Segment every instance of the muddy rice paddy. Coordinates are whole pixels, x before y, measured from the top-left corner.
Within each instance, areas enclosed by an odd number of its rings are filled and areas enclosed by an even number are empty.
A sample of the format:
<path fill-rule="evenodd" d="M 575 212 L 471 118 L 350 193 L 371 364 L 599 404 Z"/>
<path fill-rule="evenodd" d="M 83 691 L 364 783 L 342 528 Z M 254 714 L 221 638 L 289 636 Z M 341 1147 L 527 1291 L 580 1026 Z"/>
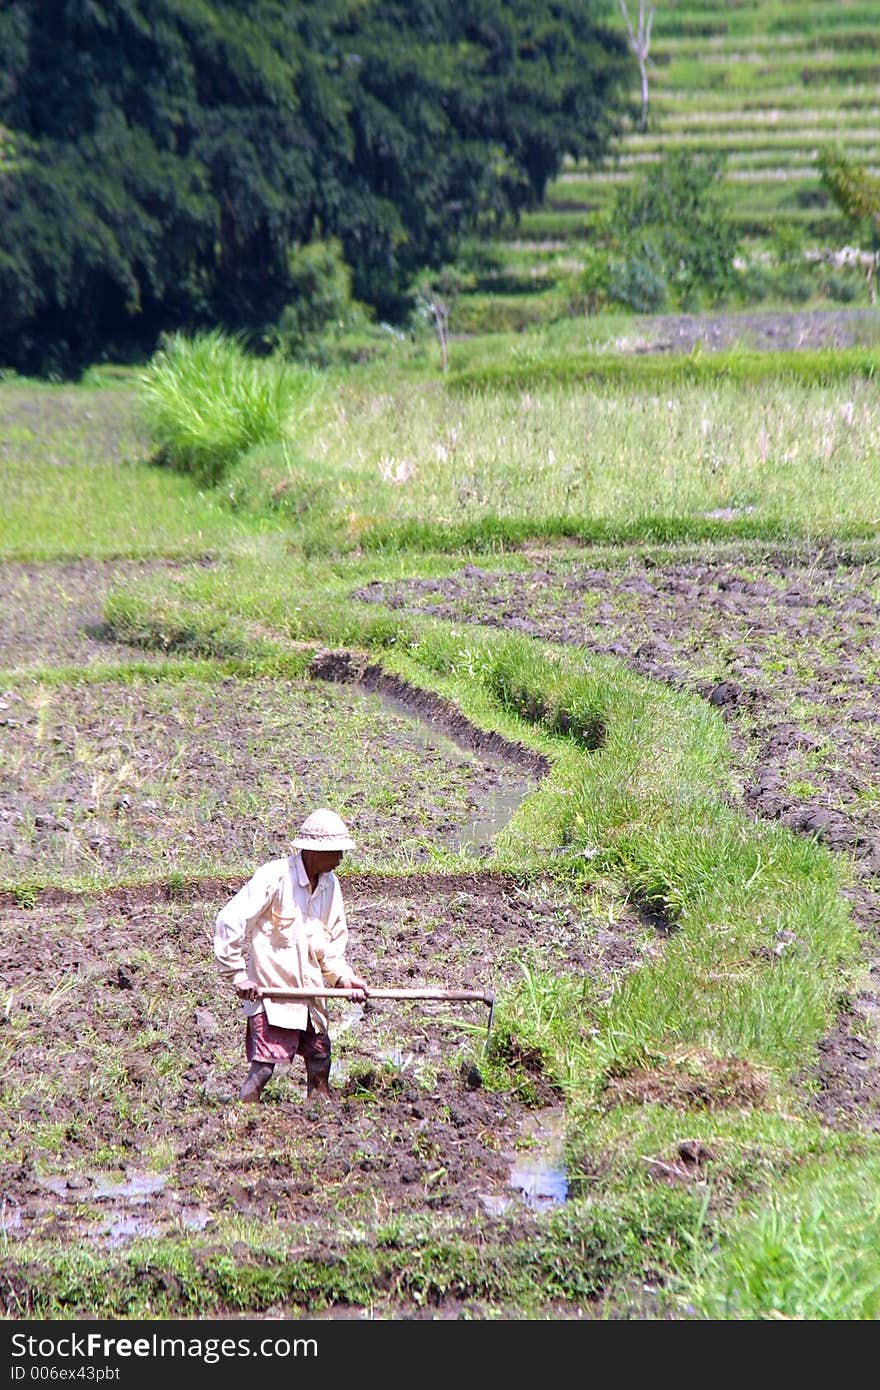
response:
<path fill-rule="evenodd" d="M 155 565 L 84 562 L 0 566 L 0 877 L 1 1233 L 7 1258 L 0 1279 L 0 1309 L 13 1318 L 30 1316 L 31 1260 L 39 1271 L 45 1250 L 142 1251 L 138 1277 L 181 1310 L 187 1295 L 150 1267 L 149 1242 L 173 1236 L 207 1264 L 221 1249 L 246 1262 L 257 1238 L 329 1266 L 362 1238 L 410 1217 L 472 1240 L 475 1251 L 525 1237 L 589 1175 L 559 1169 L 560 1098 L 534 1055 L 509 1058 L 521 1080 L 505 1092 L 488 1089 L 481 1070 L 488 1014 L 484 1004 L 332 1001 L 334 1106 L 306 1101 L 302 1063 L 278 1069 L 258 1109 L 236 1101 L 245 1069 L 241 1009 L 217 981 L 210 944 L 214 915 L 257 863 L 285 852 L 290 826 L 316 802 L 333 801 L 355 827 L 359 848 L 340 871 L 349 916 L 351 963 L 375 985 L 505 990 L 534 958 L 600 993 L 664 949 L 664 927 L 627 902 L 564 898 L 549 883 L 522 883 L 487 866 L 492 839 L 543 771 L 518 750 L 472 737 L 440 707 L 408 711 L 383 691 L 352 686 L 339 653 L 303 681 L 121 679 L 93 669 L 90 681 L 48 679 L 52 667 L 131 666 L 154 658 L 105 638 L 101 623 L 104 596 Z M 851 900 L 872 982 L 821 1043 L 804 1095 L 829 1125 L 880 1130 L 880 709 L 880 563 L 844 551 L 727 551 L 707 559 L 598 558 L 567 550 L 535 552 L 516 573 L 468 564 L 446 578 L 364 586 L 352 599 L 506 629 L 616 657 L 646 676 L 706 698 L 729 727 L 742 810 L 814 837 L 852 861 Z M 41 428 L 62 429 L 63 401 L 23 402 L 35 449 Z M 658 1157 L 657 1181 L 691 1180 L 703 1158 L 685 1150 Z M 650 350 L 691 345 L 692 323 L 649 324 Z M 629 1098 L 711 1105 L 713 1096 L 658 1096 L 656 1078 L 632 1077 Z M 110 454 L 131 444 L 122 397 L 104 422 Z M 791 322 L 786 347 L 815 340 L 819 325 Z M 755 342 L 775 347 L 782 329 L 754 318 Z M 430 872 L 434 853 L 465 855 L 467 866 Z M 730 326 L 702 322 L 702 340 L 722 347 Z M 753 1075 L 718 1083 L 748 1104 Z M 395 1289 L 381 1288 L 374 1306 L 394 1310 Z"/>
<path fill-rule="evenodd" d="M 523 1090 L 497 1093 L 483 1087 L 480 1064 L 489 1016 L 484 1004 L 396 1001 L 332 1002 L 334 1105 L 306 1100 L 302 1063 L 277 1069 L 258 1110 L 238 1105 L 237 1091 L 245 1073 L 241 1008 L 217 982 L 211 958 L 212 918 L 235 884 L 214 882 L 196 899 L 149 889 L 119 889 L 83 903 L 61 893 L 28 909 L 7 904 L 2 918 L 4 1089 L 0 1181 L 4 1195 L 2 1226 L 7 1251 L 28 1240 L 111 1250 L 133 1240 L 199 1233 L 206 1250 L 235 1238 L 236 1222 L 259 1226 L 269 1240 L 298 1242 L 311 1259 L 331 1258 L 357 1235 L 411 1215 L 430 1215 L 436 1227 L 468 1231 L 475 1242 L 520 1238 L 567 1189 L 557 1155 L 541 1149 L 542 1116 L 559 1114 L 559 1097 L 534 1058 L 523 1057 Z M 589 977 L 599 985 L 663 948 L 654 927 L 631 909 L 600 924 L 536 886 L 478 872 L 395 880 L 369 875 L 343 876 L 350 922 L 350 958 L 366 977 L 387 987 L 497 988 L 516 982 L 535 951 L 560 971 Z M 8 1313 L 27 1315 L 27 1278 L 21 1271 L 2 1286 Z"/>
<path fill-rule="evenodd" d="M 492 833 L 533 785 L 533 778 L 512 761 L 468 751 L 374 692 L 319 680 L 251 680 L 227 677 L 220 680 L 110 681 L 8 688 L 0 701 L 4 754 L 0 777 L 0 880 L 28 883 L 242 871 L 287 852 L 290 831 L 313 805 L 333 804 L 349 819 L 359 843 L 357 863 L 391 869 L 421 864 L 440 851 L 488 854 Z"/>
<path fill-rule="evenodd" d="M 184 574 L 186 566 L 169 562 L 100 562 L 81 560 L 64 563 L 35 565 L 12 563 L 0 565 L 0 670 L 19 672 L 57 666 L 87 667 L 107 663 L 159 661 L 160 655 L 107 639 L 102 622 L 103 603 L 112 590 L 157 571 Z"/>
<path fill-rule="evenodd" d="M 109 1250 L 177 1232 L 211 1250 L 232 1238 L 236 1222 L 255 1223 L 325 1259 L 355 1231 L 418 1214 L 482 1240 L 516 1240 L 579 1181 L 545 1145 L 561 1102 L 535 1057 L 516 1058 L 524 1082 L 507 1093 L 487 1090 L 480 1071 L 486 1006 L 381 1001 L 332 1009 L 334 1107 L 306 1101 L 301 1064 L 279 1069 L 256 1113 L 236 1103 L 245 1066 L 240 1008 L 217 984 L 211 952 L 212 917 L 254 864 L 285 850 L 279 831 L 303 807 L 345 785 L 345 811 L 363 831 L 364 853 L 343 877 L 351 931 L 351 959 L 366 977 L 387 987 L 506 988 L 533 958 L 602 989 L 663 949 L 663 933 L 631 905 L 617 903 L 601 917 L 541 884 L 526 885 L 480 868 L 478 843 L 472 872 L 387 877 L 388 857 L 404 869 L 436 844 L 462 845 L 462 826 L 526 794 L 541 770 L 491 751 L 453 745 L 439 718 L 429 733 L 401 708 L 346 683 L 345 656 L 325 652 L 315 671 L 337 680 L 16 684 L 3 692 L 4 763 L 0 791 L 4 893 L 2 968 L 4 1083 L 3 1230 L 8 1249 L 44 1241 Z M 852 903 L 872 964 L 877 961 L 880 872 L 878 784 L 878 568 L 849 555 L 816 554 L 652 563 L 637 558 L 608 568 L 572 556 L 543 554 L 521 573 L 466 566 L 446 579 L 365 586 L 356 599 L 502 627 L 616 656 L 647 676 L 693 691 L 711 702 L 730 729 L 744 810 L 780 820 L 852 857 Z M 821 1044 L 810 1100 L 831 1125 L 880 1127 L 877 1057 L 871 1027 L 878 996 L 867 992 Z M 152 868 L 152 881 L 93 893 L 32 887 L 65 881 L 82 861 L 83 842 L 106 881 Z M 19 1277 L 3 1295 L 13 1316 L 26 1312 L 27 1282 Z M 691 1171 L 673 1153 L 659 1178 Z"/>
<path fill-rule="evenodd" d="M 842 550 L 728 554 L 724 559 L 651 561 L 634 556 L 608 565 L 547 551 L 521 572 L 501 574 L 470 564 L 448 578 L 366 585 L 356 597 L 438 617 L 505 628 L 617 658 L 643 675 L 706 698 L 728 724 L 743 810 L 752 815 L 775 819 L 847 856 L 853 864 L 852 912 L 863 933 L 871 983 L 822 1044 L 815 1074 L 820 1086 L 813 1102 L 828 1122 L 880 1127 L 880 1054 L 877 1047 L 877 1020 L 880 1015 L 880 701 L 880 564 Z"/>

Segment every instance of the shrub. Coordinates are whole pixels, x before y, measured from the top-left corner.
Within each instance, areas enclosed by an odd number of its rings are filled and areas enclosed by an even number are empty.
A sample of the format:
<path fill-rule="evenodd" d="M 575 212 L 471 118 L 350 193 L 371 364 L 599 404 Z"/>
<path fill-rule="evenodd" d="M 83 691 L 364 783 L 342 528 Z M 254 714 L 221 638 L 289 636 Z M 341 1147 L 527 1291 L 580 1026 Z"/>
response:
<path fill-rule="evenodd" d="M 578 291 L 584 297 L 586 313 L 597 313 L 607 301 L 610 292 L 611 270 L 607 253 L 594 246 L 586 246 L 583 255 L 583 264 L 578 280 Z"/>
<path fill-rule="evenodd" d="M 661 282 L 665 282 L 665 295 L 687 308 L 700 300 L 719 301 L 734 284 L 733 263 L 738 241 L 722 186 L 723 162 L 718 156 L 696 156 L 684 151 L 666 155 L 638 184 L 620 189 L 610 210 L 599 219 L 598 228 L 610 251 L 618 253 L 623 268 L 612 276 L 611 296 L 635 309 L 660 307 Z"/>
<path fill-rule="evenodd" d="M 139 395 L 142 414 L 156 448 L 156 460 L 180 471 L 192 473 L 199 481 L 213 486 L 220 482 L 234 461 L 257 444 L 282 440 L 291 413 L 313 392 L 315 379 L 311 373 L 271 360 L 248 357 L 238 342 L 216 330 L 190 338 L 177 334 L 168 338 L 139 378 Z"/>
<path fill-rule="evenodd" d="M 770 269 L 754 262 L 738 273 L 736 281 L 736 290 L 739 297 L 746 303 L 753 304 L 761 302 L 770 296 L 772 289 L 772 275 Z"/>
<path fill-rule="evenodd" d="M 818 287 L 813 277 L 807 269 L 794 266 L 786 266 L 777 272 L 774 278 L 774 285 L 781 298 L 789 302 L 798 303 L 805 303 Z"/>
<path fill-rule="evenodd" d="M 613 302 L 625 305 L 635 312 L 651 312 L 661 309 L 667 301 L 668 285 L 661 266 L 660 259 L 650 246 L 644 246 L 642 256 L 632 256 L 613 265 L 609 278 L 608 296 Z"/>
<path fill-rule="evenodd" d="M 835 270 L 831 270 L 827 276 L 826 285 L 826 292 L 830 298 L 836 302 L 847 303 L 852 302 L 859 294 L 862 287 L 862 277 L 849 272 Z"/>
<path fill-rule="evenodd" d="M 289 298 L 276 323 L 265 336 L 269 345 L 292 359 L 326 365 L 332 354 L 332 340 L 354 326 L 363 324 L 368 320 L 365 308 L 352 298 L 352 272 L 344 259 L 340 242 L 332 240 L 318 241 L 292 249 L 288 255 Z"/>

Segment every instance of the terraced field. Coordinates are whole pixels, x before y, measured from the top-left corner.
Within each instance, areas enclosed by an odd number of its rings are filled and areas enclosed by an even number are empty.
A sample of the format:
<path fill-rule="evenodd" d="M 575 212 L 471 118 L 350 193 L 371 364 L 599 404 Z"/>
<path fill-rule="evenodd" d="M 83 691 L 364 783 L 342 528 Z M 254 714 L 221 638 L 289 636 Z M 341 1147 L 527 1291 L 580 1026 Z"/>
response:
<path fill-rule="evenodd" d="M 660 0 L 655 9 L 648 64 L 649 96 L 647 129 L 642 133 L 637 119 L 624 134 L 614 155 L 601 170 L 571 161 L 548 187 L 545 206 L 528 214 L 495 245 L 506 274 L 531 275 L 539 289 L 578 265 L 594 216 L 607 207 L 619 187 L 631 182 L 667 153 L 682 151 L 723 155 L 734 223 L 740 232 L 743 260 L 768 255 L 768 245 L 781 228 L 790 231 L 810 260 L 835 252 L 846 260 L 847 227 L 821 186 L 816 160 L 820 147 L 835 142 L 869 171 L 880 169 L 880 31 L 876 6 L 849 0 L 818 4 L 787 0 L 719 6 L 693 0 Z M 623 23 L 615 2 L 611 22 Z"/>

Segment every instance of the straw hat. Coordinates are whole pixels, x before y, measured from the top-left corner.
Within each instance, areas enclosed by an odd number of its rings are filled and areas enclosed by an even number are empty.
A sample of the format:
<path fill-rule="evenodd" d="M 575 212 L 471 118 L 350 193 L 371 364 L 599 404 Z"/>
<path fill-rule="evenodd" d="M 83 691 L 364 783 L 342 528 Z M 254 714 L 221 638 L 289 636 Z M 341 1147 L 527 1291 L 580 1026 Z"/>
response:
<path fill-rule="evenodd" d="M 320 808 L 309 814 L 300 827 L 296 837 L 292 842 L 294 848 L 299 849 L 330 850 L 344 851 L 354 849 L 355 845 L 343 820 L 334 812 L 326 808 Z"/>

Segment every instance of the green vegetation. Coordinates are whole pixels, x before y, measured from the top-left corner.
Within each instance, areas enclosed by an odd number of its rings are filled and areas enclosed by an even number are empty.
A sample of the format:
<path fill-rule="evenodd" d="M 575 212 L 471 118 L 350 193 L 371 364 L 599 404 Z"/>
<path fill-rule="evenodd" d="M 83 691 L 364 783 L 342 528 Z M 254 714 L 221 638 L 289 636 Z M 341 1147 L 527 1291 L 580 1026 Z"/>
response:
<path fill-rule="evenodd" d="M 459 1296 L 536 1314 L 548 1268 L 554 1297 L 623 1299 L 629 1281 L 652 1271 L 675 1310 L 756 1318 L 811 1307 L 817 1316 L 864 1316 L 872 1306 L 870 1261 L 847 1257 L 858 1278 L 824 1300 L 817 1271 L 855 1245 L 849 1189 L 869 1140 L 831 1142 L 800 1104 L 792 1083 L 862 972 L 859 943 L 840 890 L 847 882 L 846 862 L 778 825 L 748 822 L 728 805 L 725 727 L 705 704 L 631 675 L 613 662 L 518 636 L 351 602 L 351 590 L 366 581 L 416 573 L 429 582 L 461 564 L 454 556 L 405 554 L 404 538 L 433 549 L 464 544 L 467 525 L 488 544 L 503 510 L 502 536 L 553 537 L 559 515 L 586 517 L 582 478 L 589 479 L 595 524 L 647 538 L 657 512 L 679 515 L 681 539 L 700 540 L 711 504 L 755 507 L 757 535 L 877 534 L 867 497 L 876 428 L 873 380 L 826 353 L 824 386 L 797 382 L 805 363 L 769 379 L 682 384 L 658 399 L 637 375 L 602 394 L 536 377 L 520 393 L 440 385 L 420 347 L 402 349 L 397 362 L 324 377 L 326 389 L 280 394 L 277 362 L 247 362 L 236 346 L 212 338 L 158 358 L 171 403 L 187 401 L 186 376 L 209 343 L 227 367 L 201 371 L 199 459 L 223 458 L 222 481 L 213 488 L 186 472 L 190 435 L 162 414 L 168 469 L 148 465 L 149 438 L 134 452 L 120 426 L 134 404 L 129 387 L 48 388 L 7 381 L 0 391 L 20 411 L 27 400 L 64 408 L 49 420 L 57 451 L 84 415 L 117 418 L 122 457 L 92 457 L 110 499 L 123 476 L 172 500 L 189 493 L 202 515 L 236 520 L 238 544 L 214 532 L 222 561 L 128 578 L 113 590 L 103 610 L 113 636 L 162 655 L 154 670 L 99 670 L 64 695 L 65 672 L 20 672 L 8 688 L 38 709 L 37 748 L 21 752 L 21 778 L 56 785 L 50 711 L 62 702 L 77 727 L 107 699 L 107 679 L 124 680 L 113 703 L 139 727 L 147 708 L 173 706 L 181 738 L 208 727 L 220 706 L 199 681 L 246 673 L 262 682 L 297 678 L 320 646 L 360 647 L 408 682 L 450 699 L 472 723 L 542 751 L 552 769 L 496 839 L 492 864 L 527 881 L 551 879 L 560 895 L 595 892 L 642 903 L 670 924 L 665 948 L 603 993 L 555 976 L 540 959 L 525 962 L 522 983 L 501 998 L 486 1084 L 532 1086 L 518 1059 L 532 1051 L 566 1097 L 572 1198 L 534 1246 L 498 1249 L 489 1283 L 463 1232 L 432 1242 L 408 1222 L 395 1231 L 394 1253 L 375 1240 L 340 1252 L 331 1279 L 322 1265 L 291 1264 L 283 1248 L 248 1236 L 249 1261 L 191 1269 L 187 1243 L 137 1246 L 155 1269 L 187 1268 L 185 1299 L 151 1287 L 132 1295 L 129 1257 L 65 1256 L 37 1249 L 30 1293 L 45 1316 L 88 1297 L 95 1312 L 244 1309 L 367 1297 L 365 1279 L 388 1278 L 404 1306 L 454 1287 Z M 286 444 L 231 444 L 224 401 L 230 364 L 253 389 L 264 375 L 273 406 L 265 416 L 302 459 L 314 486 L 288 514 L 232 502 L 228 490 L 249 458 L 274 468 Z M 723 1154 L 714 1186 L 669 1192 L 645 1182 L 638 1117 L 661 1137 L 688 1125 Z M 192 832 L 194 852 L 163 859 L 165 877 L 217 872 L 197 846 L 216 801 L 218 777 L 207 778 L 199 798 L 174 786 L 173 749 L 140 788 L 173 805 L 172 839 Z M 102 554 L 100 527 L 74 540 L 76 463 L 54 473 L 55 554 Z M 128 735 L 119 723 L 117 766 L 83 741 L 75 762 L 108 804 L 118 802 L 133 774 Z M 146 538 L 132 525 L 129 554 L 204 555 L 204 539 L 171 529 Z M 677 1126 L 663 1102 L 668 1094 L 730 1096 L 710 1125 L 699 1110 Z M 36 901 L 38 880 L 85 884 L 82 866 L 35 876 L 35 862 L 11 883 L 21 908 Z M 369 800 L 376 769 L 363 719 L 349 742 L 368 776 L 352 771 L 351 797 Z M 577 1173 L 606 1148 L 616 1154 L 608 1177 L 580 1203 Z M 20 440 L 3 467 L 13 479 L 38 452 L 36 437 Z M 648 1106 L 632 1111 L 632 1089 L 645 1074 L 659 1090 Z M 262 834 L 253 797 L 237 813 L 247 837 Z M 381 544 L 385 552 L 319 559 L 321 551 Z M 836 1194 L 824 1226 L 810 1216 L 829 1183 Z M 20 554 L 24 535 L 6 521 L 5 555 Z M 773 1254 L 787 1230 L 797 1234 L 788 1266 Z M 781 931 L 799 944 L 779 961 L 770 948 Z M 514 570 L 527 562 L 514 552 L 491 563 Z M 402 1274 L 419 1250 L 418 1288 Z M 137 833 L 130 852 L 147 852 L 155 840 Z M 93 887 L 106 880 L 107 867 L 86 873 Z M 130 862 L 130 882 L 152 875 Z M 797 501 L 809 476 L 809 512 Z M 47 554 L 36 536 L 30 554 Z"/>
<path fill-rule="evenodd" d="M 723 168 L 720 156 L 702 158 L 682 151 L 669 155 L 638 182 L 618 190 L 597 237 L 598 243 L 607 247 L 611 257 L 605 291 L 609 300 L 643 312 L 675 305 L 692 310 L 702 301 L 715 302 L 729 294 L 733 286 L 736 235 L 721 188 Z M 588 264 L 585 273 L 595 278 L 595 272 Z"/>
<path fill-rule="evenodd" d="M 187 423 L 194 398 L 205 458 L 222 455 L 226 471 L 222 492 L 229 506 L 290 524 L 307 553 L 459 547 L 493 549 L 534 536 L 571 536 L 587 540 L 695 538 L 713 536 L 876 536 L 877 518 L 868 481 L 875 473 L 877 348 L 767 354 L 748 352 L 626 357 L 618 353 L 525 353 L 451 372 L 447 391 L 384 365 L 380 377 L 368 372 L 308 397 L 309 409 L 288 416 L 285 441 L 230 457 L 225 380 L 200 371 L 199 395 L 190 380 L 191 362 L 182 346 L 175 360 L 161 359 L 162 390 Z M 176 418 L 160 435 L 165 451 L 180 448 L 177 466 L 186 467 L 190 440 L 184 432 L 176 444 Z M 273 384 L 276 367 L 254 365 Z"/>
<path fill-rule="evenodd" d="M 0 364 L 28 373 L 72 373 L 100 357 L 136 360 L 151 351 L 161 333 L 210 326 L 249 331 L 255 341 L 297 339 L 307 284 L 300 256 L 310 243 L 337 240 L 352 275 L 354 295 L 382 317 L 405 317 L 414 274 L 451 259 L 461 234 L 537 203 L 565 155 L 594 160 L 607 148 L 625 102 L 630 67 L 623 41 L 606 22 L 604 0 L 482 0 L 444 8 L 395 0 L 381 6 L 310 0 L 292 7 L 265 0 L 243 7 L 235 0 L 163 0 L 161 23 L 146 0 L 107 0 L 99 6 L 54 6 L 50 16 L 37 0 L 10 0 L 0 16 L 0 128 L 14 156 L 0 163 Z"/>
<path fill-rule="evenodd" d="M 690 0 L 672 0 L 654 7 L 648 71 L 648 128 L 642 129 L 640 75 L 633 73 L 631 118 L 601 166 L 570 158 L 548 185 L 543 207 L 525 210 L 491 238 L 490 247 L 501 254 L 527 242 L 534 271 L 551 270 L 562 240 L 573 276 L 607 238 L 606 219 L 613 201 L 631 196 L 650 171 L 660 178 L 688 155 L 708 164 L 724 159 L 725 223 L 738 234 L 736 260 L 727 259 L 727 283 L 707 281 L 701 296 L 721 295 L 728 304 L 868 302 L 865 275 L 872 246 L 863 242 L 865 264 L 837 263 L 851 244 L 852 224 L 822 173 L 822 154 L 832 147 L 876 179 L 878 41 L 868 6 L 805 4 L 798 0 L 769 5 L 750 0 L 724 7 Z M 661 302 L 663 269 L 641 256 L 641 269 L 616 283 L 626 304 L 648 310 Z M 788 225 L 803 236 L 797 275 L 776 275 L 768 253 L 774 233 Z M 460 308 L 463 323 L 490 328 L 464 295 Z M 558 304 L 544 304 L 544 324 L 560 315 Z M 687 235 L 686 223 L 668 225 L 669 238 Z"/>
<path fill-rule="evenodd" d="M 96 360 L 78 387 L 2 376 L 0 561 L 24 569 L 13 608 L 26 608 L 30 565 L 65 563 L 100 577 L 102 633 L 117 655 L 92 665 L 17 648 L 9 614 L 1 784 L 21 800 L 0 844 L 0 887 L 14 913 L 38 916 L 46 889 L 82 895 L 64 931 L 85 940 L 103 889 L 148 886 L 164 891 L 168 919 L 124 961 L 105 913 L 100 968 L 157 974 L 140 1014 L 122 983 L 97 995 L 102 1034 L 76 1039 L 96 1060 L 74 1125 L 52 1113 L 67 1073 L 28 1073 L 9 1099 L 34 1122 L 9 1137 L 13 1158 L 125 1166 L 127 1132 L 138 1132 L 157 1171 L 179 1157 L 157 1114 L 163 1093 L 191 1087 L 193 1114 L 229 1115 L 213 1164 L 241 1145 L 240 1112 L 164 1048 L 145 1095 L 113 1029 L 134 1013 L 138 1050 L 156 1050 L 179 999 L 205 1007 L 200 961 L 168 993 L 166 976 L 192 886 L 267 858 L 301 799 L 333 800 L 345 814 L 373 814 L 384 835 L 350 856 L 354 872 L 389 871 L 401 882 L 473 867 L 452 833 L 480 800 L 467 767 L 431 758 L 376 701 L 307 679 L 316 654 L 341 647 L 547 763 L 480 863 L 562 913 L 577 903 L 584 960 L 624 908 L 648 925 L 625 968 L 561 974 L 551 952 L 520 949 L 497 1004 L 491 1045 L 478 1053 L 484 1086 L 538 1108 L 549 1090 L 564 1103 L 568 1201 L 530 1233 L 452 1221 L 426 1200 L 424 1218 L 369 1210 L 370 1188 L 349 1165 L 321 1251 L 299 1213 L 262 1226 L 228 1206 L 202 1231 L 137 1237 L 120 1250 L 5 1233 L 3 1299 L 10 1318 L 307 1315 L 339 1305 L 420 1314 L 449 1298 L 476 1316 L 554 1317 L 572 1305 L 619 1317 L 873 1319 L 880 1313 L 878 1134 L 820 1122 L 808 1096 L 818 1044 L 865 986 L 864 946 L 851 911 L 855 866 L 812 836 L 741 812 L 727 724 L 709 704 L 541 629 L 538 597 L 525 615 L 464 598 L 454 621 L 440 617 L 441 586 L 468 562 L 525 582 L 557 547 L 603 569 L 691 557 L 711 565 L 731 539 L 758 571 L 770 550 L 825 547 L 866 571 L 864 603 L 876 599 L 880 544 L 876 324 L 852 348 L 760 353 L 743 340 L 719 352 L 659 352 L 641 310 L 717 303 L 865 302 L 863 266 L 831 265 L 829 249 L 858 226 L 863 254 L 875 250 L 878 45 L 868 4 L 660 4 L 654 26 L 648 130 L 626 130 L 619 160 L 600 170 L 631 74 L 616 5 L 464 4 L 441 26 L 431 6 L 299 5 L 294 23 L 275 6 L 167 4 L 163 26 L 149 26 L 140 0 L 88 8 L 77 43 L 67 9 L 36 27 L 36 5 L 17 0 L 0 16 L 0 293 L 8 310 L 0 358 L 19 369 L 63 372 Z M 24 1018 L 4 991 L 4 1044 L 75 1002 L 84 981 L 75 952 L 48 994 L 27 980 Z M 787 791 L 809 804 L 834 748 L 808 739 L 786 770 Z M 355 1079 L 364 1108 L 400 1081 L 391 1065 Z M 692 630 L 699 671 L 714 681 L 727 658 Z M 415 578 L 425 612 L 377 586 Z M 205 901 L 184 921 L 187 951 L 209 922 Z M 88 1095 L 107 1099 L 111 1124 L 89 1128 Z M 767 643 L 776 673 L 806 657 Z M 321 746 L 290 748 L 308 725 L 321 725 Z M 864 814 L 876 814 L 875 789 L 853 781 Z M 62 924 L 40 917 L 47 961 Z M 59 68 L 69 77 L 62 103 L 47 101 Z M 253 1149 L 255 1166 L 271 1160 L 277 1134 Z M 402 949 L 387 926 L 377 949 Z M 857 605 L 846 641 L 861 641 Z"/>
<path fill-rule="evenodd" d="M 872 1234 L 878 1218 L 878 1159 L 874 1155 L 846 1163 L 837 1170 L 818 1165 L 804 1173 L 794 1191 L 780 1191 L 745 1220 L 722 1256 L 715 1252 L 701 1256 L 688 1292 L 701 1314 L 713 1318 L 763 1318 L 876 1320 L 880 1311 L 880 1267 Z"/>
<path fill-rule="evenodd" d="M 870 176 L 865 169 L 848 159 L 839 148 L 831 147 L 821 151 L 819 161 L 823 183 L 848 220 L 856 235 L 857 243 L 864 245 L 872 257 L 870 283 L 871 302 L 876 298 L 873 280 L 880 262 L 880 178 Z"/>
<path fill-rule="evenodd" d="M 4 503 L 0 534 L 0 553 L 6 559 L 87 554 L 100 556 L 193 554 L 236 543 L 254 531 L 255 518 L 243 524 L 219 494 L 198 489 L 191 479 L 162 468 L 144 466 L 147 444 L 135 416 L 131 389 L 126 385 L 79 389 L 12 380 L 0 384 L 4 406 Z M 58 507 L 59 472 L 63 472 L 66 506 Z M 258 531 L 274 523 L 268 518 L 255 524 Z"/>
<path fill-rule="evenodd" d="M 787 1078 L 802 1065 L 859 970 L 858 947 L 839 892 L 846 875 L 833 856 L 775 826 L 748 826 L 718 798 L 724 783 L 724 734 L 709 710 L 583 655 L 545 648 L 524 639 L 374 612 L 361 616 L 346 599 L 359 570 L 311 569 L 296 613 L 284 601 L 291 585 L 278 556 L 268 585 L 264 564 L 256 558 L 238 561 L 221 583 L 205 575 L 173 590 L 157 582 L 108 611 L 118 633 L 145 643 L 216 602 L 296 638 L 372 646 L 388 668 L 452 697 L 472 721 L 530 742 L 528 724 L 551 735 L 536 744 L 553 756 L 553 773 L 523 806 L 495 847 L 498 864 L 524 874 L 548 872 L 547 846 L 563 844 L 570 850 L 551 869 L 561 884 L 607 875 L 622 890 L 663 911 L 678 927 L 660 959 L 625 978 L 605 1002 L 536 969 L 500 1004 L 496 1077 L 503 1083 L 506 1055 L 537 1047 L 577 1115 L 570 1142 L 590 1152 L 609 1124 L 606 1092 L 644 1066 L 656 1077 L 683 1075 L 695 1090 L 727 1085 L 752 1108 L 749 1139 L 727 1142 L 733 1174 L 721 1184 L 729 1199 L 755 1179 L 745 1155 L 765 1146 L 787 1149 L 782 1172 L 816 1147 L 816 1124 L 796 1117 Z M 699 1231 L 698 1201 L 688 1197 L 679 1210 L 675 1257 L 665 1276 L 699 1274 L 706 1304 L 732 1275 L 724 1260 L 689 1265 L 687 1232 Z M 756 965 L 779 931 L 791 931 L 801 945 L 777 973 Z M 719 1210 L 704 1227 L 699 1250 L 730 1222 Z M 400 559 L 360 564 L 360 574 L 398 571 Z M 658 1258 L 652 1237 L 645 1235 L 639 1258 Z M 842 1173 L 855 1170 L 845 1150 L 834 1155 Z M 643 1188 L 634 1178 L 625 1205 Z M 742 1152 L 743 1171 L 737 1179 L 735 1155 Z M 769 1315 L 770 1309 L 756 1304 L 752 1315 Z M 438 573 L 438 560 L 423 570 Z"/>
<path fill-rule="evenodd" d="M 217 331 L 188 339 L 175 335 L 160 349 L 143 374 L 141 394 L 145 423 L 156 448 L 158 459 L 179 470 L 192 473 L 199 481 L 213 486 L 222 481 L 232 464 L 256 445 L 281 442 L 317 385 L 314 376 L 276 362 L 262 363 L 246 355 L 240 346 Z"/>

